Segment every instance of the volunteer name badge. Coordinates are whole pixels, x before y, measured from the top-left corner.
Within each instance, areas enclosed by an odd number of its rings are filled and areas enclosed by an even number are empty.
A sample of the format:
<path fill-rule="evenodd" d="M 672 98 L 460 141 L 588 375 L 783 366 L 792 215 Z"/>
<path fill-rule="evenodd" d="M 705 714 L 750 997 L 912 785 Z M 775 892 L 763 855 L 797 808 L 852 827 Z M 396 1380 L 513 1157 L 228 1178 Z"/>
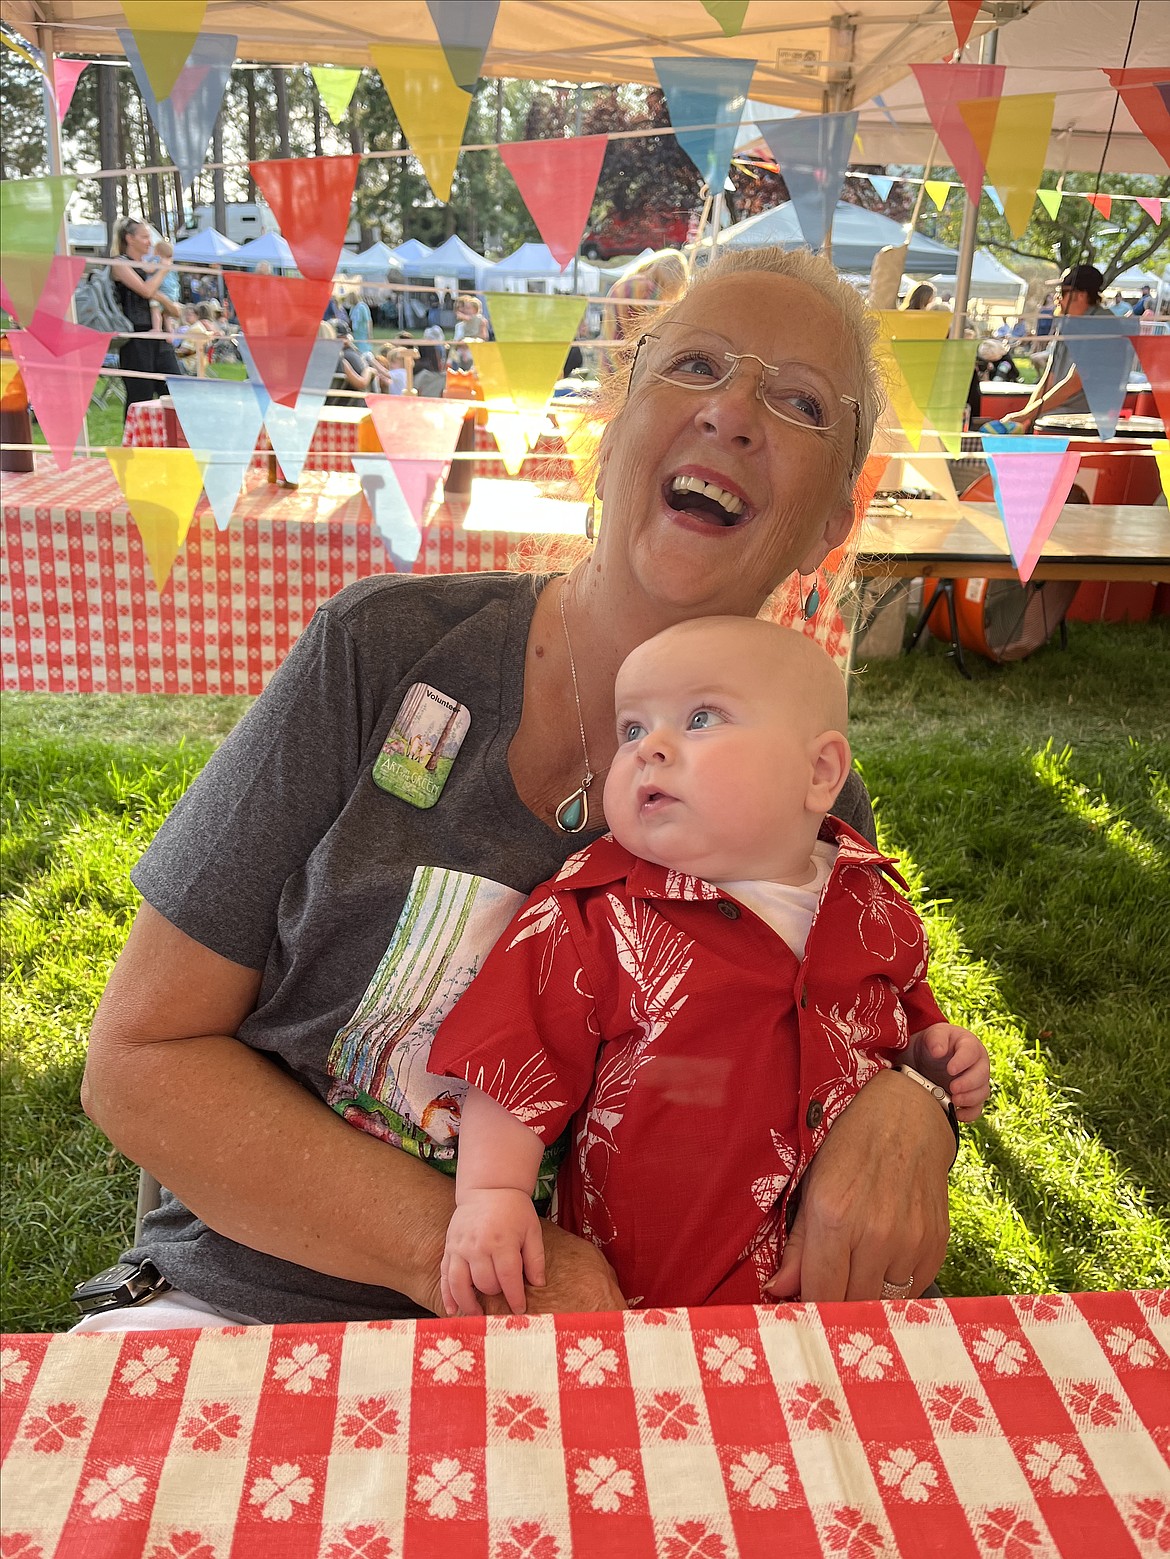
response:
<path fill-rule="evenodd" d="M 422 809 L 434 807 L 470 726 L 470 713 L 465 706 L 430 685 L 416 682 L 407 692 L 373 768 L 373 780 L 380 789 Z"/>

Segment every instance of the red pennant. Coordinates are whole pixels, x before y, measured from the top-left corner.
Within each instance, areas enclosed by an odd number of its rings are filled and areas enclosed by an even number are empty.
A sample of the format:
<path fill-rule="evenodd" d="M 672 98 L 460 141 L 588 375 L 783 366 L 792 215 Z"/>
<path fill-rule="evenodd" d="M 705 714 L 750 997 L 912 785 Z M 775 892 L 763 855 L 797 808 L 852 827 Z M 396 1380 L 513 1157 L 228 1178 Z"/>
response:
<path fill-rule="evenodd" d="M 47 279 L 32 317 L 27 323 L 28 330 L 53 352 L 66 349 L 57 345 L 62 339 L 62 327 L 74 324 L 67 318 L 72 299 L 85 268 L 84 256 L 55 255 Z"/>
<path fill-rule="evenodd" d="M 351 155 L 251 162 L 252 177 L 263 192 L 305 278 L 333 280 L 348 224 L 360 157 Z"/>
<path fill-rule="evenodd" d="M 1155 148 L 1161 158 L 1170 168 L 1170 108 L 1164 91 L 1170 80 L 1170 65 L 1156 68 L 1102 68 L 1138 127 Z"/>
<path fill-rule="evenodd" d="M 367 403 L 379 441 L 385 454 L 393 459 L 450 461 L 463 426 L 465 409 L 463 403 L 425 397 L 367 396 Z"/>
<path fill-rule="evenodd" d="M 980 9 L 982 0 L 948 0 L 950 10 L 957 40 L 957 46 L 960 51 L 966 44 L 973 24 Z"/>
<path fill-rule="evenodd" d="M 1139 336 L 1130 337 L 1131 344 L 1136 351 L 1142 368 L 1150 383 L 1159 415 L 1170 430 L 1170 336 Z"/>
<path fill-rule="evenodd" d="M 562 267 L 574 257 L 588 220 L 608 139 L 604 134 L 570 139 L 515 143 L 499 146 L 499 154 L 515 180 L 525 204 L 546 245 Z"/>
<path fill-rule="evenodd" d="M 1110 218 L 1112 205 L 1112 195 L 1096 193 L 1087 195 L 1088 200 L 1099 212 L 1106 219 Z"/>
<path fill-rule="evenodd" d="M 984 159 L 959 109 L 959 103 L 974 100 L 998 98 L 1002 95 L 1005 67 L 996 65 L 933 63 L 912 65 L 928 114 L 941 142 L 972 200 L 977 203 L 981 199 L 984 171 Z"/>
<path fill-rule="evenodd" d="M 1162 199 L 1158 197 L 1135 197 L 1136 202 L 1152 219 L 1154 223 L 1160 224 L 1162 216 Z"/>
<path fill-rule="evenodd" d="M 227 287 L 241 327 L 265 387 L 277 404 L 294 406 L 304 378 L 323 316 L 332 292 L 332 278 L 304 279 L 245 274 L 226 274 Z"/>
<path fill-rule="evenodd" d="M 94 387 L 112 337 L 66 321 L 58 321 L 58 339 L 51 348 L 29 331 L 9 331 L 7 337 L 18 364 L 33 409 L 60 471 L 69 469 Z"/>

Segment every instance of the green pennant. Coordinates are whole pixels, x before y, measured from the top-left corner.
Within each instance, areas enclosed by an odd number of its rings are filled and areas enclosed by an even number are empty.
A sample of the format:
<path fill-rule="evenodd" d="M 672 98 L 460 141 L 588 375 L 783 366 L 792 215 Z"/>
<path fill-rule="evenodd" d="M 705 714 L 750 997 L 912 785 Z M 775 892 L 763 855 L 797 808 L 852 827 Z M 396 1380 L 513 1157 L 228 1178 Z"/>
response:
<path fill-rule="evenodd" d="M 19 318 L 26 327 L 31 318 L 50 271 L 66 207 L 76 185 L 75 177 L 58 176 L 0 181 L 0 270 Z"/>
<path fill-rule="evenodd" d="M 740 32 L 743 26 L 748 5 L 748 0 L 701 0 L 704 8 L 718 24 L 726 37 L 734 37 Z"/>
<path fill-rule="evenodd" d="M 1036 194 L 1051 220 L 1055 221 L 1063 198 L 1062 191 L 1038 188 Z"/>
<path fill-rule="evenodd" d="M 330 66 L 309 67 L 311 74 L 324 107 L 332 123 L 337 126 L 346 112 L 361 75 L 360 69 Z"/>

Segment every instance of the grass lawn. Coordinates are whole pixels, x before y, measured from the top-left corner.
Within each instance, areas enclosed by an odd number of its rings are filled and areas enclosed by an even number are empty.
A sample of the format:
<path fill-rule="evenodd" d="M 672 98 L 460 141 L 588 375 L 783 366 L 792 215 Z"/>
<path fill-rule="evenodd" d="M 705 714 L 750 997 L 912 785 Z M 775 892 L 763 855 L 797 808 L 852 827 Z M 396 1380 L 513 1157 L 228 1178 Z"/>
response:
<path fill-rule="evenodd" d="M 955 1020 L 977 1028 L 993 1051 L 995 1096 L 982 1122 L 968 1130 L 952 1179 L 953 1243 L 940 1281 L 948 1294 L 1170 1285 L 1170 844 L 1170 623 L 1112 627 L 1073 625 L 1068 653 L 1050 649 L 1010 669 L 976 665 L 974 681 L 962 682 L 940 649 L 894 662 L 874 662 L 856 678 L 851 733 L 887 847 L 899 856 L 932 931 L 935 989 Z M 84 1119 L 76 1103 L 88 1021 L 136 903 L 126 872 L 168 808 L 242 711 L 243 699 L 6 695 L 3 702 L 3 1293 L 2 1325 L 9 1330 L 62 1328 L 71 1322 L 70 1284 L 115 1259 L 132 1229 L 135 1173 Z"/>

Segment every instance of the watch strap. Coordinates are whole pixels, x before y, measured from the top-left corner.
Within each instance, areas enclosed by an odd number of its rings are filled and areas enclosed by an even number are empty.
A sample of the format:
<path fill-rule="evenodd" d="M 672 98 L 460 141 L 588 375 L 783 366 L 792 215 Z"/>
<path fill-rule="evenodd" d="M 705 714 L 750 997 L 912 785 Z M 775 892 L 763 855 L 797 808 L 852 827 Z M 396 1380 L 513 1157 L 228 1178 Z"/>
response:
<path fill-rule="evenodd" d="M 960 1141 L 960 1131 L 959 1124 L 953 1103 L 947 1091 L 916 1070 L 907 1065 L 900 1065 L 896 1069 L 904 1076 L 918 1084 L 934 1097 L 946 1114 L 955 1139 L 955 1157 L 957 1157 Z"/>

